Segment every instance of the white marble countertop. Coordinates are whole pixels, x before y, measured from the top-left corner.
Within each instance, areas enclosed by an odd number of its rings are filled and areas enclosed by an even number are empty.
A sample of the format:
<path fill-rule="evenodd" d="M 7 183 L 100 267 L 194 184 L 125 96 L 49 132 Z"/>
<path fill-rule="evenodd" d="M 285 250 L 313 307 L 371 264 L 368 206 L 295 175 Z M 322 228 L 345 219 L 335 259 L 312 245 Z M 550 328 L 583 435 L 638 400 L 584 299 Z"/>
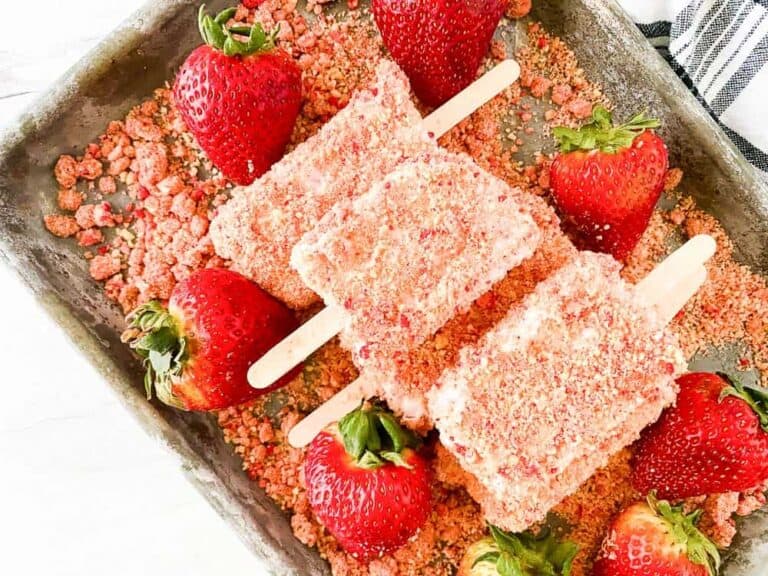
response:
<path fill-rule="evenodd" d="M 79 576 L 97 574 L 120 576 L 183 574 L 187 576 L 222 574 L 259 576 L 265 572 L 235 534 L 183 477 L 174 458 L 148 438 L 113 396 L 108 387 L 7 269 L 0 267 L 0 313 L 4 328 L 0 332 L 3 395 L 0 407 L 0 574 Z M 34 34 L 28 26 L 16 26 L 12 20 L 26 21 L 29 17 L 5 7 L 0 36 L 0 126 L 23 109 L 39 93 L 144 1 L 140 0 L 38 0 L 33 7 Z"/>

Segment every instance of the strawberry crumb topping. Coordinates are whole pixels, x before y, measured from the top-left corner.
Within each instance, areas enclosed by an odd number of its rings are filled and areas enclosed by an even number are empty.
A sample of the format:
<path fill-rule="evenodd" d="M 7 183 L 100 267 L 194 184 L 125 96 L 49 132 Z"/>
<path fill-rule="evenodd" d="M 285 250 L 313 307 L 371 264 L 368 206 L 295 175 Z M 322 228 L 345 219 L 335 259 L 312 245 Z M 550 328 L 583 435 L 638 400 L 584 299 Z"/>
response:
<path fill-rule="evenodd" d="M 49 232 L 58 237 L 65 238 L 75 235 L 80 229 L 77 221 L 73 218 L 69 216 L 57 215 L 48 215 L 44 217 L 44 223 Z"/>
<path fill-rule="evenodd" d="M 85 196 L 75 188 L 63 188 L 59 190 L 57 199 L 58 207 L 63 211 L 75 212 L 82 204 Z"/>

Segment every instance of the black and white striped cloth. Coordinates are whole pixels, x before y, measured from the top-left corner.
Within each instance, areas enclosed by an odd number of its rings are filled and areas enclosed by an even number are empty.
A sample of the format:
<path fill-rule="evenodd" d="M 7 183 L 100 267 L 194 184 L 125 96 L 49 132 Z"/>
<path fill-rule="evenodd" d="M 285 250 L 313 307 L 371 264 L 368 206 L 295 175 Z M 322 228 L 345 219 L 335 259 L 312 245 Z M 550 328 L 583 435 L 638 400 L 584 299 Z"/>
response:
<path fill-rule="evenodd" d="M 768 174 L 768 0 L 619 0 L 643 32 L 664 56 L 701 102 L 717 120 L 750 162 Z"/>

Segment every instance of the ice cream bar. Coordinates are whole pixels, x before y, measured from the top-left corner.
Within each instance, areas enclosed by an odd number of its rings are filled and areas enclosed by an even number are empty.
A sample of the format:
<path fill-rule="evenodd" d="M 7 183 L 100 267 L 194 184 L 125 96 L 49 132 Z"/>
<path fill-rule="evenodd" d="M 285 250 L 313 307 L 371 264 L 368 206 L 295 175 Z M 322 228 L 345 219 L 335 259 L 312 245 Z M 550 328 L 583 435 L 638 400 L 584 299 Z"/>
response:
<path fill-rule="evenodd" d="M 295 247 L 291 262 L 307 286 L 322 296 L 327 305 L 343 311 L 344 317 L 341 334 L 341 344 L 350 349 L 359 365 L 364 366 L 392 360 L 421 344 L 456 314 L 466 310 L 471 303 L 514 268 L 533 254 L 540 240 L 540 232 L 523 198 L 524 194 L 480 168 L 467 156 L 435 148 L 403 163 L 373 186 L 370 192 L 352 201 L 340 203 Z"/>
<path fill-rule="evenodd" d="M 635 439 L 643 428 L 657 419 L 664 407 L 675 401 L 675 379 L 687 366 L 673 336 L 665 328 L 665 319 L 619 276 L 620 265 L 608 256 L 584 252 L 541 284 L 475 345 L 462 349 L 455 367 L 445 371 L 427 395 L 429 413 L 440 432 L 442 443 L 477 481 L 468 485 L 491 523 L 516 532 L 543 519 L 547 511 L 571 493 L 615 453 Z"/>

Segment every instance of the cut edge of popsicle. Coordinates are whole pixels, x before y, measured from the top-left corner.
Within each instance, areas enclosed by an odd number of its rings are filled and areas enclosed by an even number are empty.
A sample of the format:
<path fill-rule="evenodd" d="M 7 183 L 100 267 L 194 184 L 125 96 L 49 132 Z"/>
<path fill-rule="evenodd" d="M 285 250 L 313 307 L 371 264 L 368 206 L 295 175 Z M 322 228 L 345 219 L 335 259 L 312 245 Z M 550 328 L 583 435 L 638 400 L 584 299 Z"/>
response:
<path fill-rule="evenodd" d="M 335 307 L 326 307 L 296 330 L 276 345 L 249 368 L 247 375 L 248 382 L 253 388 L 260 389 L 267 388 L 312 354 L 316 350 L 340 332 L 344 325 L 345 317 L 343 310 Z"/>

